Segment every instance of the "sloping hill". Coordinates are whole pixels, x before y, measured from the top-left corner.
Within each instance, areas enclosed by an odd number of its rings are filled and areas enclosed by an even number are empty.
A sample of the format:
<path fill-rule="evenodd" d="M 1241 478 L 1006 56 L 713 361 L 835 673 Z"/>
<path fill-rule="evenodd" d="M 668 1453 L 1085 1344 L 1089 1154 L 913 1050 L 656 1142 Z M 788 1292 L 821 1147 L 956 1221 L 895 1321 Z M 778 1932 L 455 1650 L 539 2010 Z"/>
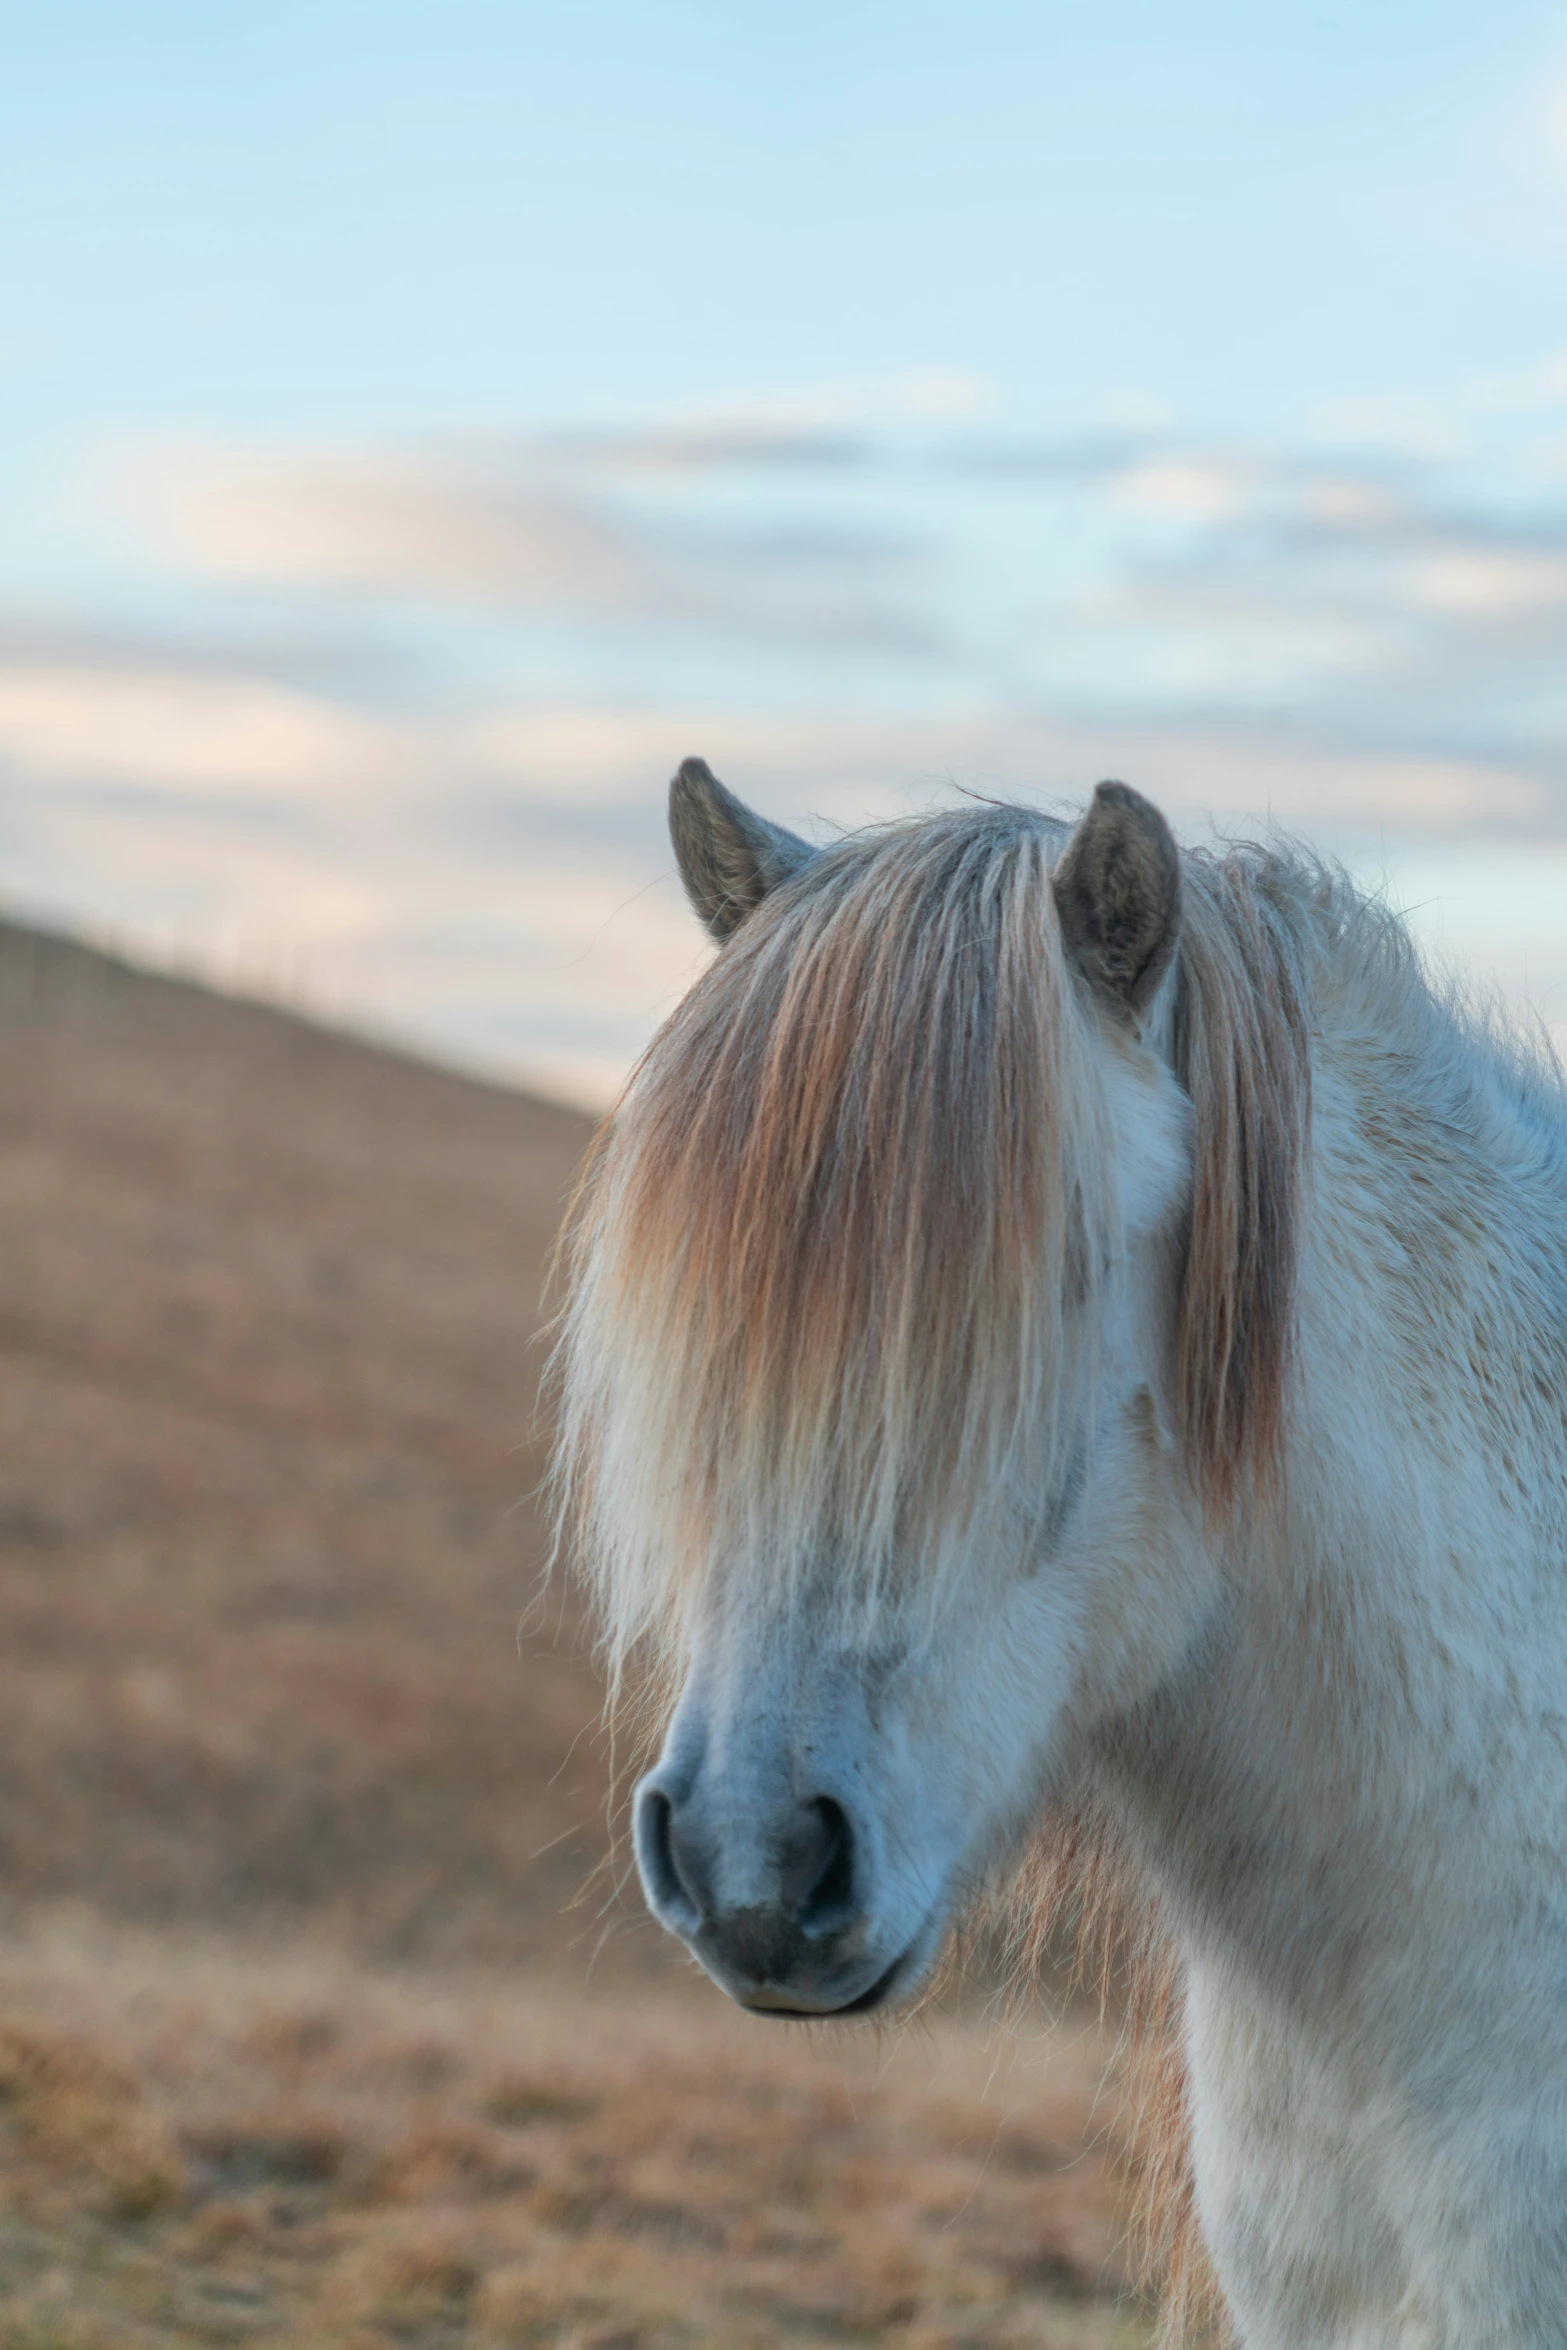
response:
<path fill-rule="evenodd" d="M 1130 2350 L 1148 2330 L 1120 2300 L 1112 2189 L 1126 2157 L 1097 2035 L 1083 2023 L 1000 2050 L 968 2017 L 933 2017 L 903 2038 L 791 2032 L 738 2017 L 627 1901 L 598 1960 L 599 1901 L 570 1906 L 606 1847 L 598 1687 L 565 1596 L 517 1639 L 541 1566 L 534 1403 L 540 1282 L 562 1195 L 589 1134 L 583 1117 L 0 923 L 0 2350 L 763 2350 L 876 2342 L 887 2350 Z"/>
<path fill-rule="evenodd" d="M 72 1897 L 123 1918 L 304 1919 L 369 1951 L 520 1958 L 578 1929 L 559 1915 L 602 1842 L 596 1687 L 589 1665 L 547 1625 L 515 1638 L 541 1568 L 534 1419 L 540 1284 L 562 1197 L 591 1130 L 585 1117 L 11 925 L 0 927 L 0 1904 Z"/>

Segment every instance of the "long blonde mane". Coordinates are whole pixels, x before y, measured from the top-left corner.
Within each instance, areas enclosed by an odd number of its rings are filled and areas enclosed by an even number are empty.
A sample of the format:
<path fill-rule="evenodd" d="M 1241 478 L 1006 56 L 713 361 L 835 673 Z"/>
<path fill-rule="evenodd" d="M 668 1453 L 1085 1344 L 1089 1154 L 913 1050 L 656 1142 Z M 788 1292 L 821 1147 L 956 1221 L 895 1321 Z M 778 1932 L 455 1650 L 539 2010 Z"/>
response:
<path fill-rule="evenodd" d="M 826 1546 L 860 1604 L 962 1571 L 995 1514 L 1014 1519 L 1053 1487 L 1059 1411 L 1092 1337 L 1075 1310 L 1121 1244 L 1097 1019 L 1064 954 L 1049 881 L 1065 829 L 1030 810 L 986 806 L 851 838 L 764 904 L 686 997 L 649 1048 L 601 1133 L 576 1201 L 566 1246 L 571 1293 L 561 1343 L 562 1473 L 612 1657 L 679 1640 L 688 1587 L 716 1558 L 759 1555 L 783 1575 Z M 1308 1088 L 1299 875 L 1263 851 L 1187 859 L 1175 1026 L 1176 1066 L 1193 1100 L 1196 1161 L 1179 1317 L 1178 1397 L 1192 1477 L 1215 1512 L 1272 1469 L 1282 1428 Z"/>
<path fill-rule="evenodd" d="M 843 1564 L 843 1597 L 876 1606 L 898 1585 L 939 1583 L 973 1553 L 975 1529 L 1048 1489 L 1073 1301 L 1115 1246 L 1108 1140 L 1088 1009 L 1063 968 L 1048 881 L 1054 829 L 1024 812 L 983 811 L 851 840 L 762 907 L 689 994 L 643 1059 L 597 1153 L 576 1220 L 566 1408 L 604 1620 L 615 1652 L 677 1629 L 685 1583 L 715 1558 L 759 1555 L 783 1575 L 824 1551 Z"/>

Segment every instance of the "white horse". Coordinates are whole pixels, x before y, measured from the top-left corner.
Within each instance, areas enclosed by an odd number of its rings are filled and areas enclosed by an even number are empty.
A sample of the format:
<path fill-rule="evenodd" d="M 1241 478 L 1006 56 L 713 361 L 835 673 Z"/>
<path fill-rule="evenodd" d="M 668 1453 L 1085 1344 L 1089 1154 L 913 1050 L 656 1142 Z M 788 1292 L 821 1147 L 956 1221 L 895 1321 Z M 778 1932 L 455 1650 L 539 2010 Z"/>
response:
<path fill-rule="evenodd" d="M 576 1213 L 563 1349 L 564 1469 L 614 1657 L 652 1652 L 678 1695 L 660 1760 L 636 1792 L 635 1845 L 650 1906 L 742 2006 L 776 2015 L 855 2015 L 910 2000 L 964 1905 L 1053 1809 L 1089 1798 L 1155 1895 L 1184 1977 L 1185 2106 L 1197 2216 L 1238 2340 L 1251 2350 L 1564 2350 L 1567 2306 L 1567 1111 L 1555 1070 L 1432 991 L 1394 917 L 1297 852 L 1181 853 L 1147 801 L 1105 784 L 1075 831 L 1025 809 L 979 805 L 813 849 L 748 812 L 695 760 L 672 786 L 672 832 L 686 889 L 723 949 L 652 1044 L 602 1135 Z"/>

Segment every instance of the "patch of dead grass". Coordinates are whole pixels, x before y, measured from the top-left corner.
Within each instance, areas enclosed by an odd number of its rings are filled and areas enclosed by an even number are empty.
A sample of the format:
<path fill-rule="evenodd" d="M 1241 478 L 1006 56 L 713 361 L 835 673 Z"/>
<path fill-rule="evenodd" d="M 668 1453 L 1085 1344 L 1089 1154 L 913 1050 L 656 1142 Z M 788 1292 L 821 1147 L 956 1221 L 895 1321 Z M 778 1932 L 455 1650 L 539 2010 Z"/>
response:
<path fill-rule="evenodd" d="M 873 2344 L 892 2350 L 1108 2350 L 1144 2341 L 1146 2329 L 1123 2299 L 1114 2205 L 1122 2163 L 1112 2131 L 1094 2121 L 1106 2053 L 1093 2037 L 1069 2031 L 1000 2054 L 957 2020 L 883 2046 L 867 2036 L 766 2034 L 703 1999 L 591 2003 L 557 1984 L 374 1974 L 341 1959 L 292 1960 L 299 1998 L 279 1997 L 279 1969 L 239 1953 L 155 1938 L 62 1964 L 62 1947 L 0 1957 L 0 2350 L 71 2327 L 94 2350 L 96 2326 L 124 2344 L 250 2343 L 260 2350 L 581 2350 L 621 2340 L 648 2350 L 731 2350 Z M 1046 2136 L 1029 2119 L 1036 2103 L 1052 2117 Z"/>

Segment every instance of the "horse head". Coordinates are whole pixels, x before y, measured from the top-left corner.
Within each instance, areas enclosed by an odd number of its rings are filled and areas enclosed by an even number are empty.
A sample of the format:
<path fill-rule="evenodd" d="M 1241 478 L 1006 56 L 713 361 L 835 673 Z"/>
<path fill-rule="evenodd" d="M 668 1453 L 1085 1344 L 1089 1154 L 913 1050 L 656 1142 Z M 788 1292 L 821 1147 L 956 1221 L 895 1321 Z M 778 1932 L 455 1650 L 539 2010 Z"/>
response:
<path fill-rule="evenodd" d="M 867 2012 L 915 1993 L 953 1921 L 1117 1722 L 1178 1670 L 1215 1602 L 1213 1516 L 1261 1458 L 1284 1349 L 1253 1240 L 1260 1217 L 1288 1244 L 1279 1124 L 1297 1113 L 1263 1081 L 1237 1087 L 1231 1051 L 1205 1143 L 1193 1113 L 1225 1002 L 1223 959 L 1186 952 L 1188 930 L 1214 932 L 1211 879 L 1190 887 L 1163 817 L 1124 785 L 1103 785 L 1075 829 L 1028 809 L 979 804 L 814 848 L 750 812 L 693 760 L 671 786 L 671 830 L 687 894 L 721 950 L 650 1047 L 600 1138 L 575 1215 L 562 1354 L 565 1476 L 616 1666 L 640 1655 L 670 1702 L 662 1752 L 634 1795 L 635 1850 L 650 1907 L 741 2005 L 794 2016 Z"/>

